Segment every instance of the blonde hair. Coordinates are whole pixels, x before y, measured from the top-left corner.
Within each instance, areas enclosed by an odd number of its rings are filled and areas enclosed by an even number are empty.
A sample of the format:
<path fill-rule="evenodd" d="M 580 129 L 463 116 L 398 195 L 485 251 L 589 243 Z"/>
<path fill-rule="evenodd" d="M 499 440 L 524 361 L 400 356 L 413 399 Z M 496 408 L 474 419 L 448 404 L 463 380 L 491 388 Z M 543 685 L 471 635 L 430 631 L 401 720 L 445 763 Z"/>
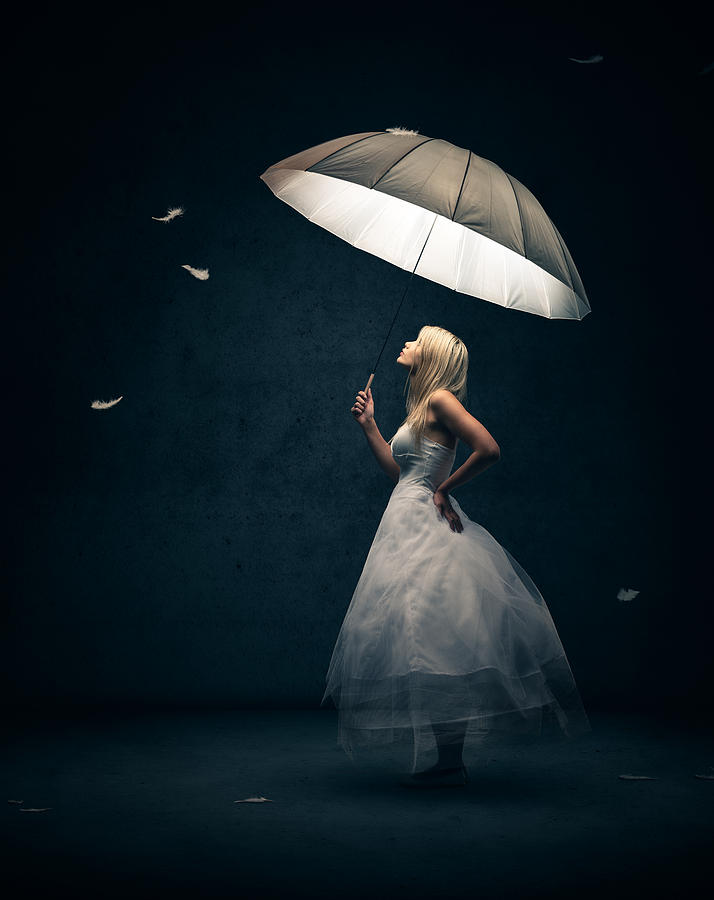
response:
<path fill-rule="evenodd" d="M 415 346 L 420 348 L 420 359 L 415 367 L 411 366 L 405 387 L 408 391 L 406 401 L 407 416 L 400 425 L 409 424 L 417 446 L 419 446 L 426 427 L 429 399 L 434 392 L 440 389 L 448 389 L 463 405 L 466 401 L 467 391 L 468 352 L 463 342 L 450 332 L 437 326 L 428 325 L 421 327 Z"/>

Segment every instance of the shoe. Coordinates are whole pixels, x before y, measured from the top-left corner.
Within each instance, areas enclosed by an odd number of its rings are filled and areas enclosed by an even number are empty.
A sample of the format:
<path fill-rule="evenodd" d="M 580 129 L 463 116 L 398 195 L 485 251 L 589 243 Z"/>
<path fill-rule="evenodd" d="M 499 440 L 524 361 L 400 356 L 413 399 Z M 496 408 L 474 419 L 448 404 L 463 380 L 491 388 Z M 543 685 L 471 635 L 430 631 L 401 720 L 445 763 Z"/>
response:
<path fill-rule="evenodd" d="M 404 787 L 431 788 L 457 786 L 464 786 L 468 781 L 468 774 L 464 765 L 457 768 L 437 770 L 429 770 L 422 772 L 407 775 L 401 778 L 399 783 Z"/>

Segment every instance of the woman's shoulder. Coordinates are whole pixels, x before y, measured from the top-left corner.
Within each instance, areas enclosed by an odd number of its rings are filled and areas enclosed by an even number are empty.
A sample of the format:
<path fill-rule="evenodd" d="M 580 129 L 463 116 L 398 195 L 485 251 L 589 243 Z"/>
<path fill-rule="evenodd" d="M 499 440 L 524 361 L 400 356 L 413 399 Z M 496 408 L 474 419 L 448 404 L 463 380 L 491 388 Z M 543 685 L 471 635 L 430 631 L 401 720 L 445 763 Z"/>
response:
<path fill-rule="evenodd" d="M 437 409 L 441 407 L 447 407 L 462 406 L 461 402 L 458 399 L 451 391 L 445 388 L 440 388 L 430 394 L 428 401 L 428 405 Z"/>

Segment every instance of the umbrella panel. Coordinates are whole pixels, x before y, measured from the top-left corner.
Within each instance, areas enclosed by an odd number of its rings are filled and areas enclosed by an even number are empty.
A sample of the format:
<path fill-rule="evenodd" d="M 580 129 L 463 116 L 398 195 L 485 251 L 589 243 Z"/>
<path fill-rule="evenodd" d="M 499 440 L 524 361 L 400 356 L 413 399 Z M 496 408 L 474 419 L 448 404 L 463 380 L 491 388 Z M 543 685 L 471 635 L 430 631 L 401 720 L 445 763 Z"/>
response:
<path fill-rule="evenodd" d="M 591 309 L 571 288 L 525 257 L 503 245 L 444 216 L 395 196 L 354 183 L 314 172 L 298 171 L 285 168 L 272 168 L 262 176 L 275 195 L 312 221 L 349 243 L 408 271 L 413 271 L 419 259 L 416 274 L 457 291 L 501 305 L 551 318 L 583 318 Z"/>

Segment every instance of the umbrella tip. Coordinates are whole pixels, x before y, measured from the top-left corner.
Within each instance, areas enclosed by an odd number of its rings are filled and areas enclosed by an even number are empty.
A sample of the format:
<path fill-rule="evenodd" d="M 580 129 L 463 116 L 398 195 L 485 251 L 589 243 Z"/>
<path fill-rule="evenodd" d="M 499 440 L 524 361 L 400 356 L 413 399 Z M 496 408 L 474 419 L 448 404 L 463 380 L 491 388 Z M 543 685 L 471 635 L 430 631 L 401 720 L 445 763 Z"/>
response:
<path fill-rule="evenodd" d="M 387 128 L 385 132 L 402 135 L 417 135 L 418 131 L 414 130 L 410 130 L 403 126 L 396 126 L 398 127 Z"/>

